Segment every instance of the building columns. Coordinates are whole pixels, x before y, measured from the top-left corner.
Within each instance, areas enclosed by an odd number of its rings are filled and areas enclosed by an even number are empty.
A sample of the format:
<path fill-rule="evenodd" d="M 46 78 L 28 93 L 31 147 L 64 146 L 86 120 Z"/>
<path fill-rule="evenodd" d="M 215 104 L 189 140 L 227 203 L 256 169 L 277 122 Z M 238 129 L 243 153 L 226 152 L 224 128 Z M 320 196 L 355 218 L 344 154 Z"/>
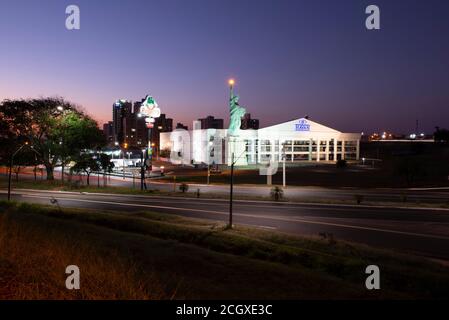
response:
<path fill-rule="evenodd" d="M 320 151 L 321 147 L 321 141 L 319 140 L 317 140 L 317 162 L 321 161 L 320 160 L 321 150 Z"/>
<path fill-rule="evenodd" d="M 337 145 L 338 143 L 336 138 L 334 138 L 333 141 L 333 147 L 334 159 L 332 160 L 337 161 Z"/>
<path fill-rule="evenodd" d="M 313 141 L 311 138 L 309 141 L 309 157 L 308 161 L 312 161 L 312 145 Z"/>
<path fill-rule="evenodd" d="M 329 151 L 330 153 L 329 149 L 330 143 L 329 145 L 329 141 L 327 138 L 326 143 L 326 156 L 325 160 L 328 161 L 329 161 Z"/>
<path fill-rule="evenodd" d="M 358 138 L 356 146 L 356 160 L 359 160 L 360 156 L 360 141 Z"/>

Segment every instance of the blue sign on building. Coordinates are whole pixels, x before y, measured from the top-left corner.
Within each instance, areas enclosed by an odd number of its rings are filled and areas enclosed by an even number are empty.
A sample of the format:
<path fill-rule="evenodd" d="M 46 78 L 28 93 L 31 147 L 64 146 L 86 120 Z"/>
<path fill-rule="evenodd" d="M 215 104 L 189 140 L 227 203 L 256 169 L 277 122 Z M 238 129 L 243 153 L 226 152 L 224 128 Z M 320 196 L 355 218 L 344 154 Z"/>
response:
<path fill-rule="evenodd" d="M 300 118 L 299 123 L 295 124 L 295 130 L 298 131 L 310 131 L 310 125 L 306 119 L 301 119 Z"/>

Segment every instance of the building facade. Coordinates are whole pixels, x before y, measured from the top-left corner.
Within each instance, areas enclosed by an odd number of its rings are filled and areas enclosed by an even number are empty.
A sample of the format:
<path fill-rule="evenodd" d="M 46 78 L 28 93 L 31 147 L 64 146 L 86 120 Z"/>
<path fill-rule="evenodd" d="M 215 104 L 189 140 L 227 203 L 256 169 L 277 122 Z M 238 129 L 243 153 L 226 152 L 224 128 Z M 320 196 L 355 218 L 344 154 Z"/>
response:
<path fill-rule="evenodd" d="M 223 129 L 224 127 L 224 123 L 223 119 L 214 118 L 213 116 L 207 116 L 207 117 L 202 119 L 198 119 L 199 122 L 200 120 L 201 125 L 201 129 Z"/>
<path fill-rule="evenodd" d="M 106 140 L 108 144 L 112 144 L 114 141 L 114 136 L 113 123 L 114 122 L 110 121 L 104 124 L 103 125 L 103 132 Z"/>
<path fill-rule="evenodd" d="M 252 119 L 250 113 L 246 113 L 242 119 L 241 120 L 241 125 L 240 129 L 244 130 L 251 129 L 259 129 L 259 120 L 257 119 Z"/>
<path fill-rule="evenodd" d="M 112 110 L 113 108 L 113 131 L 114 141 L 122 145 L 125 141 L 125 125 L 126 120 L 132 113 L 132 102 L 122 99 L 116 101 L 113 105 Z"/>
<path fill-rule="evenodd" d="M 149 138 L 149 131 L 145 122 L 145 118 L 140 115 L 140 107 L 144 99 L 140 101 L 133 102 L 123 99 L 116 101 L 113 105 L 113 121 L 104 125 L 105 136 L 110 133 L 106 133 L 111 125 L 112 137 L 107 139 L 110 145 L 126 145 L 130 147 L 143 147 L 147 146 Z M 151 141 L 157 145 L 159 144 L 159 134 L 162 132 L 169 132 L 173 130 L 173 121 L 171 118 L 167 118 L 165 114 L 161 114 L 156 120 L 152 132 Z"/>
<path fill-rule="evenodd" d="M 198 123 L 194 124 L 195 129 L 190 131 L 182 130 L 176 130 L 170 133 L 160 133 L 160 148 L 170 154 L 170 158 L 173 163 L 186 163 L 231 164 L 233 157 L 236 165 L 246 165 L 261 164 L 280 161 L 294 162 L 305 161 L 317 161 L 358 160 L 360 153 L 360 142 L 361 134 L 355 133 L 344 133 L 304 118 L 302 118 L 255 130 L 240 130 L 239 137 L 229 137 L 226 129 L 200 129 Z"/>

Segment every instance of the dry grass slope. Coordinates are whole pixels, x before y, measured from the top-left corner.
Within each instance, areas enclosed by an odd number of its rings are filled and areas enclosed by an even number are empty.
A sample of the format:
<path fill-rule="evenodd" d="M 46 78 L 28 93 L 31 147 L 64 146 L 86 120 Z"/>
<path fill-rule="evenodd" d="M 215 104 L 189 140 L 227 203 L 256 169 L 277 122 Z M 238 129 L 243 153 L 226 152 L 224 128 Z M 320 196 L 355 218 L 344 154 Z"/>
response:
<path fill-rule="evenodd" d="M 139 270 L 129 261 L 120 256 L 111 248 L 101 253 L 93 246 L 84 242 L 69 234 L 63 236 L 58 232 L 47 229 L 45 231 L 40 228 L 25 225 L 9 218 L 8 214 L 0 215 L 0 299 L 159 299 L 168 298 L 157 284 L 156 278 L 149 275 L 145 284 L 138 276 Z M 82 269 L 81 280 L 82 290 L 66 290 L 65 285 L 65 267 L 74 263 Z"/>

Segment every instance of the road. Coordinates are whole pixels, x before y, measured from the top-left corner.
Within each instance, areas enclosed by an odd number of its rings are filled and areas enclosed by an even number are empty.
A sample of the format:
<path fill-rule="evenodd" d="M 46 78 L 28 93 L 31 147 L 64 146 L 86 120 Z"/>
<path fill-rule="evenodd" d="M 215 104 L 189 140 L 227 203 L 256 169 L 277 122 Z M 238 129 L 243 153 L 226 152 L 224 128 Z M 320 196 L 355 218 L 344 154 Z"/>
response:
<path fill-rule="evenodd" d="M 234 201 L 234 223 L 254 226 L 270 230 L 276 230 L 298 235 L 317 236 L 321 233 L 330 233 L 338 240 L 343 240 L 425 256 L 442 259 L 449 260 L 449 210 L 443 209 L 414 209 L 340 205 L 309 204 L 299 203 L 283 203 L 256 201 L 242 201 Z M 45 204 L 50 204 L 50 198 L 56 198 L 61 207 L 70 207 L 112 210 L 127 213 L 146 210 L 225 222 L 228 220 L 228 214 L 229 204 L 227 200 L 198 199 L 162 196 L 94 194 L 70 192 L 26 190 L 15 190 L 13 194 L 13 200 Z M 6 191 L 0 190 L 0 199 L 6 199 Z"/>
<path fill-rule="evenodd" d="M 449 188 L 413 188 L 409 189 L 389 188 L 380 189 L 376 188 L 367 189 L 345 188 L 330 188 L 299 186 L 288 186 L 284 189 L 284 196 L 291 200 L 298 200 L 311 202 L 322 201 L 332 201 L 355 202 L 355 195 L 363 195 L 363 201 L 380 202 L 401 202 L 405 194 L 408 201 L 416 203 L 445 204 L 449 204 Z M 235 194 L 244 197 L 268 197 L 270 194 L 271 186 L 263 185 L 248 185 L 236 184 L 234 187 Z M 211 184 L 202 184 L 188 183 L 189 187 L 189 191 L 195 192 L 199 189 L 201 193 L 223 195 L 227 196 L 229 193 L 229 185 Z M 166 181 L 162 180 L 147 179 L 147 185 L 149 189 L 164 191 L 172 191 L 179 187 L 179 182 L 174 184 L 171 177 L 167 177 Z M 123 178 L 119 176 L 115 176 L 108 178 L 108 185 L 121 187 L 140 188 L 140 180 L 131 178 Z M 21 174 L 20 179 L 32 180 L 35 178 L 30 174 Z M 94 187 L 97 183 L 97 176 L 92 173 L 91 183 Z M 59 179 L 60 172 L 55 171 L 55 178 Z M 5 174 L 0 173 L 0 177 L 6 178 Z M 103 183 L 103 178 L 101 174 L 100 183 Z"/>

